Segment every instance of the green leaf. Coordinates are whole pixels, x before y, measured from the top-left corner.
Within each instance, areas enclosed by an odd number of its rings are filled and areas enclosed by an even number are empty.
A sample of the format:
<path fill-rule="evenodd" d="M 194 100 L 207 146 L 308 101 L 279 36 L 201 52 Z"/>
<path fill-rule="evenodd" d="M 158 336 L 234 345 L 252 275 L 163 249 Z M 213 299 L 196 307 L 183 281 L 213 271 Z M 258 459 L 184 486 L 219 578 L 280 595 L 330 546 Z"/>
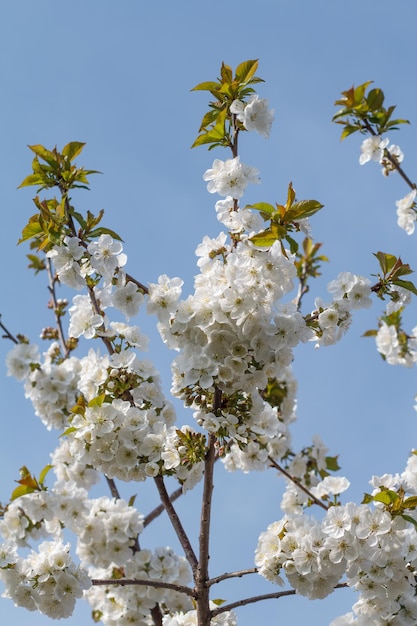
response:
<path fill-rule="evenodd" d="M 46 476 L 53 466 L 50 464 L 49 464 L 45 466 L 40 473 L 39 478 L 39 483 L 42 487 L 43 486 Z"/>
<path fill-rule="evenodd" d="M 274 242 L 283 238 L 287 233 L 286 228 L 279 225 L 275 223 L 271 223 L 271 227 L 263 231 L 252 236 L 250 239 L 254 244 L 263 247 L 271 246 Z"/>
<path fill-rule="evenodd" d="M 28 224 L 23 228 L 21 237 L 18 242 L 19 244 L 29 239 L 37 237 L 42 234 L 43 234 L 43 230 L 40 224 L 38 215 L 33 215 L 29 220 Z"/>
<path fill-rule="evenodd" d="M 63 437 L 67 436 L 72 433 L 77 431 L 78 430 L 74 427 L 68 427 L 60 436 L 60 438 Z M 84 413 L 81 414 L 84 415 Z"/>
<path fill-rule="evenodd" d="M 137 496 L 137 494 L 135 494 L 130 497 L 128 502 L 128 506 L 133 507 Z"/>
<path fill-rule="evenodd" d="M 220 70 L 221 76 L 222 84 L 231 84 L 233 80 L 233 76 L 231 67 L 227 65 L 223 62 Z"/>
<path fill-rule="evenodd" d="M 17 188 L 19 189 L 28 186 L 40 185 L 44 185 L 48 183 L 48 179 L 45 175 L 39 174 L 32 174 L 28 176 L 27 176 Z"/>
<path fill-rule="evenodd" d="M 272 205 L 268 203 L 262 202 L 261 202 L 251 205 L 246 205 L 245 208 L 250 209 L 254 209 L 260 211 L 265 220 L 270 219 L 270 216 L 274 215 L 276 212 L 276 208 Z"/>
<path fill-rule="evenodd" d="M 120 240 L 118 241 L 123 241 L 121 237 L 114 231 L 108 228 L 102 227 L 89 231 L 88 236 L 91 237 L 98 237 L 103 234 L 108 234 L 115 239 Z"/>
<path fill-rule="evenodd" d="M 406 508 L 413 509 L 417 507 L 417 496 L 411 496 L 407 498 L 406 498 L 403 503 L 404 508 Z"/>
<path fill-rule="evenodd" d="M 313 215 L 321 209 L 323 205 L 317 201 L 313 200 L 304 200 L 292 204 L 291 208 L 285 213 L 285 217 L 286 221 L 295 221 L 307 218 Z"/>
<path fill-rule="evenodd" d="M 11 501 L 12 501 L 20 497 L 34 492 L 36 490 L 35 489 L 29 486 L 25 485 L 20 485 L 14 489 L 11 495 Z"/>
<path fill-rule="evenodd" d="M 377 335 L 378 333 L 378 331 L 376 330 L 368 330 L 362 334 L 362 337 L 372 337 Z"/>
<path fill-rule="evenodd" d="M 62 150 L 62 155 L 66 157 L 70 161 L 71 161 L 81 153 L 83 149 L 86 144 L 82 142 L 71 142 L 67 144 L 66 145 Z"/>
<path fill-rule="evenodd" d="M 396 501 L 399 497 L 397 493 L 393 491 L 387 489 L 378 493 L 373 496 L 373 500 L 384 504 L 389 505 Z"/>
<path fill-rule="evenodd" d="M 411 523 L 416 527 L 417 527 L 417 521 L 412 517 L 406 514 L 401 514 L 401 517 L 405 520 Z"/>
<path fill-rule="evenodd" d="M 254 75 L 258 67 L 258 60 L 248 60 L 238 65 L 236 69 L 235 75 L 235 79 L 239 84 L 243 85 L 248 83 Z"/>
<path fill-rule="evenodd" d="M 338 463 L 338 456 L 332 457 L 328 456 L 325 458 L 326 464 L 326 468 L 330 471 L 336 471 L 340 470 L 340 467 Z"/>
<path fill-rule="evenodd" d="M 382 107 L 384 100 L 384 94 L 382 90 L 378 88 L 375 88 L 370 91 L 367 96 L 366 101 L 370 110 L 373 111 L 380 109 Z"/>
<path fill-rule="evenodd" d="M 88 403 L 88 407 L 92 408 L 93 407 L 101 407 L 105 401 L 106 395 L 107 394 L 103 393 L 89 401 Z"/>
<path fill-rule="evenodd" d="M 56 155 L 52 152 L 48 150 L 42 145 L 29 145 L 28 147 L 39 157 L 43 160 L 47 162 L 53 169 L 56 169 L 57 163 Z"/>
<path fill-rule="evenodd" d="M 202 134 L 198 136 L 194 142 L 191 147 L 193 148 L 204 144 L 216 142 L 218 143 L 224 140 L 224 132 L 220 131 L 220 129 L 216 126 L 207 132 Z"/>
<path fill-rule="evenodd" d="M 373 255 L 378 259 L 382 271 L 384 276 L 388 274 L 395 265 L 397 261 L 397 259 L 394 255 L 388 254 L 379 251 Z"/>
<path fill-rule="evenodd" d="M 392 281 L 392 284 L 403 288 L 407 290 L 412 292 L 413 294 L 417 295 L 417 290 L 414 284 L 410 281 L 406 281 L 399 279 L 400 280 L 396 280 Z"/>
<path fill-rule="evenodd" d="M 213 92 L 219 91 L 221 87 L 221 84 L 217 82 L 210 81 L 206 81 L 199 84 L 192 88 L 191 91 L 204 90 L 208 91 Z"/>

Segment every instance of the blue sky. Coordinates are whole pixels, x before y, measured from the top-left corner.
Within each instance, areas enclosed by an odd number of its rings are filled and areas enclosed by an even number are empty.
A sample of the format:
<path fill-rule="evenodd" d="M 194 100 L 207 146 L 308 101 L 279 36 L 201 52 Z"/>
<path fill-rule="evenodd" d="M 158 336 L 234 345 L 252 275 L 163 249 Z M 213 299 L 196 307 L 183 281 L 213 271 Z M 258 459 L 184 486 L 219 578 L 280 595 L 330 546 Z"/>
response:
<path fill-rule="evenodd" d="M 104 173 L 91 179 L 91 191 L 74 194 L 73 201 L 80 210 L 105 210 L 105 224 L 122 234 L 131 273 L 144 283 L 155 281 L 161 272 L 183 278 L 189 291 L 196 271 L 194 249 L 204 235 L 216 236 L 221 229 L 214 212 L 215 197 L 207 193 L 202 175 L 215 158 L 227 158 L 221 151 L 189 150 L 206 107 L 206 94 L 189 92 L 196 83 L 216 78 L 222 60 L 234 67 L 245 59 L 260 58 L 259 75 L 266 80 L 258 89 L 276 111 L 276 120 L 268 142 L 259 136 L 244 136 L 240 143 L 242 161 L 259 168 L 263 184 L 248 191 L 245 202 L 285 200 L 288 183 L 292 181 L 298 197 L 319 199 L 326 207 L 311 220 L 314 237 L 330 260 L 311 292 L 326 298 L 326 283 L 345 270 L 369 276 L 378 270 L 372 253 L 381 250 L 395 254 L 417 268 L 414 240 L 396 227 L 395 202 L 409 192 L 397 175 L 384 179 L 377 164 L 358 165 L 361 137 L 354 136 L 341 144 L 339 127 L 330 123 L 340 91 L 370 79 L 385 92 L 388 104 L 396 104 L 398 116 L 409 118 L 413 124 L 389 136 L 405 153 L 404 167 L 413 179 L 417 116 L 417 89 L 414 79 L 417 45 L 415 35 L 417 4 L 404 0 L 397 9 L 392 2 L 279 1 L 201 2 L 188 0 L 143 2 L 131 0 L 58 2 L 51 0 L 22 0 L 2 4 L 0 24 L 0 77 L 2 93 L 0 176 L 2 290 L 0 297 L 2 320 L 13 333 L 23 332 L 36 342 L 42 327 L 53 322 L 46 307 L 48 296 L 42 275 L 35 277 L 26 269 L 25 246 L 15 247 L 21 230 L 33 211 L 32 190 L 15 190 L 30 170 L 31 154 L 25 145 L 39 143 L 52 148 L 73 140 L 88 142 L 81 160 L 84 165 Z M 414 371 L 389 367 L 382 362 L 371 339 L 360 338 L 364 331 L 375 326 L 383 304 L 378 300 L 370 311 L 358 313 L 347 337 L 335 347 L 314 350 L 312 343 L 297 350 L 294 369 L 299 381 L 298 423 L 293 427 L 295 448 L 309 444 L 313 435 L 319 433 L 333 455 L 338 453 L 342 471 L 353 483 L 345 498 L 360 500 L 371 475 L 403 470 L 410 449 L 417 447 L 413 397 L 417 390 Z M 212 574 L 251 566 L 258 534 L 278 518 L 282 484 L 272 471 L 252 475 L 226 474 L 219 466 L 215 498 Z M 2 438 L 0 501 L 7 502 L 21 464 L 37 472 L 48 462 L 57 434 L 45 432 L 23 396 L 21 385 L 9 378 L 1 366 L 1 428 Z M 240 609 L 239 626 L 267 623 L 272 626 L 286 623 L 322 626 L 351 608 L 352 594 L 342 589 L 323 602 L 288 598 Z M 161 372 L 168 391 L 171 354 L 164 349 L 154 329 L 154 320 L 140 319 L 140 326 L 152 335 L 150 356 Z M 277 589 L 254 576 L 219 590 L 218 595 L 229 601 Z M 30 614 L 0 599 L 0 618 L 25 626 L 44 626 L 52 621 L 43 616 Z M 142 545 L 177 545 L 162 518 L 143 536 Z M 199 495 L 197 491 L 177 504 L 193 537 L 196 530 L 195 515 Z M 137 493 L 146 514 L 157 501 L 151 486 L 127 485 L 126 494 Z M 88 607 L 81 605 L 67 624 L 91 624 Z M 0 355 L 3 362 L 10 344 L 0 343 Z M 180 422 L 191 422 L 193 417 L 180 410 Z M 414 327 L 413 310 L 408 314 L 409 328 Z"/>

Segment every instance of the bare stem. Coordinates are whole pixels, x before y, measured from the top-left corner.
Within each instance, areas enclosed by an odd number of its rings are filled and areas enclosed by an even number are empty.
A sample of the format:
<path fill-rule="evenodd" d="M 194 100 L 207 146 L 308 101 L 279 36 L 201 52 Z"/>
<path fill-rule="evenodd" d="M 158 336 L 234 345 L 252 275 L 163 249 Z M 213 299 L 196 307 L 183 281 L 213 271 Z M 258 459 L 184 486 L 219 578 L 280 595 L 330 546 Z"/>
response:
<path fill-rule="evenodd" d="M 163 504 L 161 504 L 149 513 L 144 519 L 144 528 L 146 527 L 155 519 L 165 511 L 165 508 Z M 172 493 L 169 497 L 171 503 L 180 497 L 183 493 L 182 487 L 180 487 Z"/>
<path fill-rule="evenodd" d="M 49 284 L 48 288 L 51 296 L 58 334 L 60 344 L 63 356 L 66 358 L 69 356 L 69 352 L 65 338 L 62 323 L 62 317 L 59 312 L 59 307 L 56 295 L 55 287 L 56 285 L 56 279 L 53 274 L 52 268 L 52 264 L 51 259 L 47 258 L 47 271 Z"/>
<path fill-rule="evenodd" d="M 270 464 L 292 482 L 301 490 L 316 504 L 322 508 L 327 511 L 328 507 L 308 490 L 308 488 L 301 484 L 298 478 L 295 477 L 290 474 L 275 461 L 272 457 L 268 456 L 268 460 L 270 461 Z"/>
<path fill-rule="evenodd" d="M 194 574 L 197 572 L 198 563 L 197 559 L 188 537 L 176 512 L 171 501 L 165 486 L 164 481 L 162 476 L 156 476 L 154 479 L 156 485 L 160 496 L 161 501 L 167 513 L 183 549 L 186 557 L 192 569 Z"/>
<path fill-rule="evenodd" d="M 2 339 L 3 338 L 11 340 L 13 343 L 18 344 L 19 342 L 10 332 L 4 325 L 0 320 L 0 327 L 4 332 L 6 334 L 2 335 Z M 0 317 L 1 319 L 1 314 Z"/>
<path fill-rule="evenodd" d="M 417 188 L 417 185 L 411 181 L 402 168 L 396 159 L 391 154 L 386 147 L 384 150 L 384 156 L 398 172 L 403 179 L 412 190 Z M 379 136 L 369 123 L 368 120 L 363 120 L 364 126 L 369 133 L 374 136 Z"/>
<path fill-rule="evenodd" d="M 170 583 L 159 580 L 158 581 L 137 579 L 123 579 L 92 579 L 91 582 L 93 586 L 105 586 L 109 585 L 116 586 L 125 586 L 132 585 L 149 587 L 167 589 L 183 593 L 191 597 L 195 597 L 197 592 L 189 587 L 172 583 Z"/>
<path fill-rule="evenodd" d="M 225 573 L 221 575 L 211 579 L 206 583 L 210 586 L 218 583 L 228 579 L 235 578 L 241 578 L 245 575 L 256 573 L 258 573 L 258 568 L 256 567 L 229 573 Z"/>
<path fill-rule="evenodd" d="M 243 599 L 220 607 L 212 611 L 212 618 L 224 612 L 232 610 L 239 607 L 269 599 L 278 599 L 283 597 L 296 595 L 297 592 L 293 589 L 289 590 L 273 593 L 255 596 Z M 340 583 L 333 588 L 336 589 L 344 588 L 348 586 L 346 583 Z"/>

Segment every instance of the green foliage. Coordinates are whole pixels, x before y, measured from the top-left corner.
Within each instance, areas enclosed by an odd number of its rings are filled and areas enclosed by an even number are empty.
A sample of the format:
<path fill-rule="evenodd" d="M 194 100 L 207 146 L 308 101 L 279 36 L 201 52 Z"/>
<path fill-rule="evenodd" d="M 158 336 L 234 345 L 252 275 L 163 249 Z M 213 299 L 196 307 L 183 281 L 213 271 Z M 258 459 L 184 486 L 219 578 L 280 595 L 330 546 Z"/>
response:
<path fill-rule="evenodd" d="M 245 129 L 230 112 L 230 106 L 234 100 L 243 100 L 255 91 L 250 85 L 264 81 L 255 75 L 258 65 L 258 60 L 249 60 L 240 64 L 236 69 L 234 77 L 231 67 L 223 63 L 220 69 L 220 76 L 217 81 L 206 81 L 195 86 L 191 91 L 209 91 L 214 99 L 209 105 L 209 111 L 204 114 L 199 129 L 199 134 L 192 145 L 193 148 L 205 144 L 209 145 L 209 150 L 219 146 L 224 147 L 232 147 L 234 135 L 238 132 Z"/>
<path fill-rule="evenodd" d="M 99 172 L 95 170 L 86 170 L 83 168 L 78 168 L 71 161 L 80 154 L 85 144 L 81 142 L 72 142 L 63 147 L 62 154 L 58 152 L 56 147 L 52 150 L 47 149 L 41 145 L 36 145 L 28 146 L 36 155 L 32 163 L 32 167 L 33 173 L 24 179 L 18 188 L 29 186 L 39 186 L 38 193 L 42 190 L 53 187 L 58 187 L 62 193 L 68 192 L 72 188 L 81 188 L 88 189 L 88 181 L 87 176 Z"/>
<path fill-rule="evenodd" d="M 380 486 L 380 491 L 373 495 L 365 493 L 362 503 L 365 504 L 372 502 L 382 503 L 384 505 L 384 509 L 389 512 L 392 517 L 399 516 L 411 523 L 417 528 L 417 521 L 411 516 L 407 514 L 407 511 L 414 511 L 417 507 L 417 496 L 412 496 L 405 498 L 405 492 L 401 487 L 396 491 L 388 489 L 386 487 Z"/>
<path fill-rule="evenodd" d="M 404 264 L 401 259 L 389 254 L 379 251 L 373 255 L 378 259 L 382 274 L 377 275 L 379 280 L 377 284 L 372 288 L 379 298 L 384 299 L 384 295 L 389 295 L 394 301 L 398 298 L 398 294 L 393 286 L 401 287 L 417 295 L 417 290 L 414 284 L 410 281 L 406 281 L 401 278 L 414 272 L 408 264 Z"/>
<path fill-rule="evenodd" d="M 263 202 L 245 206 L 247 208 L 258 210 L 265 221 L 270 221 L 269 227 L 263 231 L 252 236 L 250 240 L 256 245 L 264 247 L 271 246 L 275 241 L 284 239 L 289 243 L 291 253 L 298 253 L 298 245 L 295 241 L 288 233 L 300 230 L 299 221 L 311 217 L 324 206 L 315 200 L 310 200 L 296 201 L 296 194 L 290 181 L 288 188 L 287 200 L 285 205 L 276 204 L 275 206 Z M 283 254 L 286 254 L 284 249 L 282 245 Z"/>
<path fill-rule="evenodd" d="M 392 106 L 385 108 L 383 105 L 385 98 L 383 91 L 378 88 L 371 89 L 367 94 L 367 90 L 372 81 L 368 81 L 356 87 L 352 86 L 349 90 L 342 92 L 342 97 L 334 103 L 343 107 L 333 116 L 332 121 L 342 125 L 344 127 L 341 135 L 342 140 L 355 132 L 366 133 L 373 135 L 381 135 L 389 130 L 397 129 L 399 124 L 409 123 L 408 120 L 400 119 L 391 119 L 393 113 L 396 107 Z"/>
<path fill-rule="evenodd" d="M 47 489 L 44 484 L 46 476 L 52 467 L 53 466 L 48 464 L 41 471 L 38 479 L 32 475 L 26 466 L 22 466 L 20 469 L 20 480 L 15 481 L 20 485 L 13 492 L 11 496 L 11 501 L 12 501 L 24 495 L 38 491 L 43 491 Z"/>
<path fill-rule="evenodd" d="M 61 195 L 60 199 L 42 199 L 37 195 L 33 200 L 38 212 L 29 218 L 28 222 L 23 229 L 19 244 L 32 239 L 31 247 L 47 252 L 55 245 L 59 245 L 65 236 L 76 236 L 87 243 L 92 239 L 103 234 L 108 234 L 116 239 L 121 240 L 120 236 L 114 231 L 99 225 L 104 214 L 102 209 L 96 217 L 88 210 L 86 218 L 74 210 L 70 203 L 68 194 L 71 189 L 81 188 L 88 189 L 88 175 L 100 172 L 77 167 L 73 161 L 81 152 L 85 144 L 81 142 L 69 142 L 59 153 L 56 147 L 51 151 L 40 145 L 28 146 L 36 155 L 32 162 L 32 173 L 24 179 L 19 188 L 34 185 L 38 186 L 38 193 L 43 190 L 57 187 Z M 43 262 L 34 255 L 30 255 L 30 267 L 34 268 L 36 273 L 45 267 Z M 80 229 L 76 229 L 74 220 L 79 223 Z"/>

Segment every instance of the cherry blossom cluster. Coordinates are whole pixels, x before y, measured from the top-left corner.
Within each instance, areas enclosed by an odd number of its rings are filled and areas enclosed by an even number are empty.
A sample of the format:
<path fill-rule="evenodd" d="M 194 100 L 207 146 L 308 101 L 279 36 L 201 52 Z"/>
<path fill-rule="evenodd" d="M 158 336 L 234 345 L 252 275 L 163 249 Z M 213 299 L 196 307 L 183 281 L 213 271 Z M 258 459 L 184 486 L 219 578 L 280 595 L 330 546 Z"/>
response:
<path fill-rule="evenodd" d="M 417 619 L 416 581 L 417 557 L 417 543 L 415 539 L 416 517 L 412 511 L 403 516 L 392 512 L 381 502 L 357 505 L 351 502 L 344 505 L 329 506 L 325 515 L 320 521 L 304 514 L 303 506 L 287 507 L 287 514 L 282 520 L 273 523 L 260 536 L 255 557 L 255 561 L 261 575 L 282 586 L 284 573 L 291 586 L 299 593 L 313 599 L 326 597 L 345 576 L 345 582 L 359 592 L 359 599 L 353 607 L 356 617 L 351 614 L 332 622 L 332 626 L 341 626 L 345 624 L 380 624 L 395 623 L 409 625 L 415 624 Z M 402 497 L 410 493 L 413 497 L 417 492 L 416 473 L 417 458 L 414 453 L 410 458 L 405 471 L 400 475 L 387 475 L 372 478 L 373 496 L 388 490 Z M 326 500 L 339 495 L 348 488 L 349 482 L 343 478 L 327 477 L 310 490 L 312 494 Z M 305 494 L 301 492 L 300 499 L 307 506 Z"/>
<path fill-rule="evenodd" d="M 7 548 L 8 558 L 7 564 L 0 561 L 0 578 L 5 585 L 6 589 L 3 596 L 11 599 L 16 605 L 21 606 L 31 611 L 38 611 L 53 619 L 58 619 L 68 617 L 72 614 L 77 599 L 81 598 L 85 590 L 90 586 L 91 582 L 85 571 L 73 563 L 70 554 L 70 545 L 62 543 L 62 539 L 41 542 L 36 551 L 32 551 L 26 558 L 20 558 L 16 556 L 15 560 L 10 558 L 10 550 Z M 5 549 L 1 548 L 0 553 Z"/>
<path fill-rule="evenodd" d="M 404 156 L 398 145 L 389 145 L 389 138 L 383 138 L 379 135 L 374 135 L 364 140 L 361 147 L 361 154 L 359 160 L 360 164 L 362 165 L 370 161 L 376 161 L 383 165 L 382 173 L 387 176 L 392 172 L 396 170 L 394 163 L 399 165 L 403 160 Z M 415 188 L 403 198 L 396 202 L 397 210 L 397 220 L 398 226 L 404 230 L 410 235 L 414 233 L 417 216 L 416 205 L 415 201 L 416 195 L 416 190 Z"/>
<path fill-rule="evenodd" d="M 159 602 L 169 614 L 179 612 L 188 612 L 193 608 L 190 598 L 184 594 L 174 590 L 143 585 L 119 586 L 112 584 L 93 586 L 85 593 L 85 597 L 95 611 L 96 616 L 107 626 L 114 626 L 134 624 L 150 624 L 150 612 Z M 90 568 L 90 575 L 96 579 L 105 580 L 113 578 L 115 573 L 120 578 L 135 579 L 143 581 L 164 582 L 181 585 L 185 585 L 190 582 L 191 574 L 189 566 L 185 558 L 177 556 L 171 548 L 161 547 L 154 550 L 141 550 L 137 551 L 123 563 L 123 567 L 116 568 Z"/>

